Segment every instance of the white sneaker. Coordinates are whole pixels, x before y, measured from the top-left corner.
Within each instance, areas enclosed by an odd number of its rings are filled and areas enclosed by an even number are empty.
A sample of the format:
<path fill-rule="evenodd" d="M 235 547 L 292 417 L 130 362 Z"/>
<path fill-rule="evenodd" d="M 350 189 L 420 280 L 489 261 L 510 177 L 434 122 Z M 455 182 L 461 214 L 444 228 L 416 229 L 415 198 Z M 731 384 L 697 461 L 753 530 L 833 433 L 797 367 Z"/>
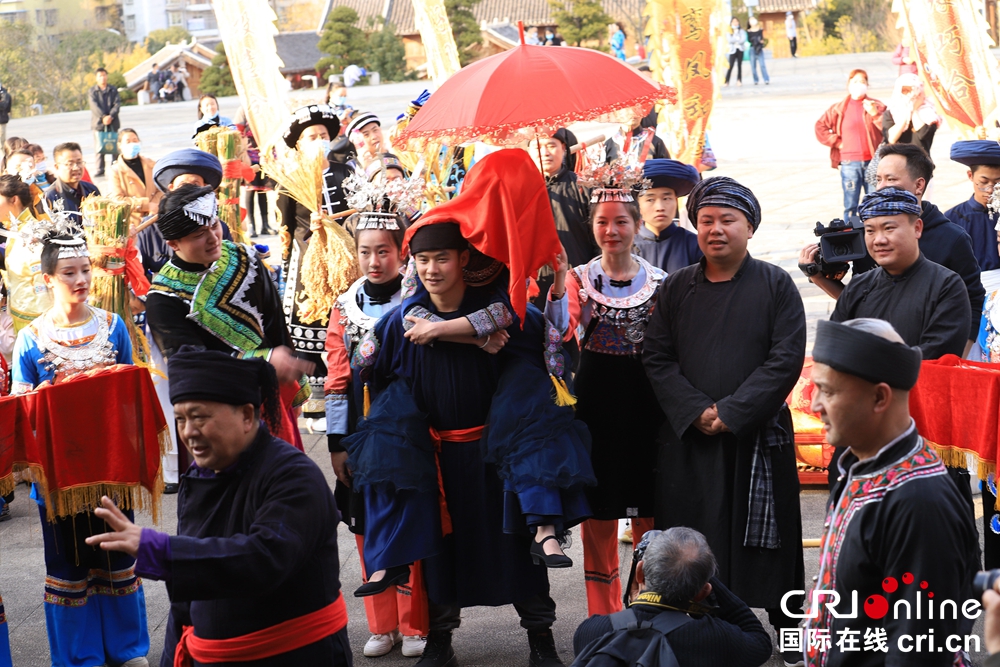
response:
<path fill-rule="evenodd" d="M 422 656 L 427 641 L 426 637 L 418 636 L 403 636 L 402 643 L 402 655 L 406 657 L 418 657 Z"/>
<path fill-rule="evenodd" d="M 122 667 L 149 667 L 148 661 L 146 657 L 138 657 L 129 660 L 122 665 Z"/>
<path fill-rule="evenodd" d="M 388 634 L 373 634 L 365 645 L 362 653 L 367 657 L 377 657 L 385 655 L 392 651 L 393 647 L 402 640 L 401 635 L 395 630 Z"/>

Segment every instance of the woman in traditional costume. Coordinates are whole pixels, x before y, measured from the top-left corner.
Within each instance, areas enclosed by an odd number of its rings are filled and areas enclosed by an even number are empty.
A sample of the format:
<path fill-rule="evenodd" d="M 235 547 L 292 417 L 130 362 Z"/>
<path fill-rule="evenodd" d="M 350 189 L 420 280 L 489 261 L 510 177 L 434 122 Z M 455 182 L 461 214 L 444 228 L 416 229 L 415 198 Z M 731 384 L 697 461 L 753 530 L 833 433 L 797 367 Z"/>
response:
<path fill-rule="evenodd" d="M 568 272 L 565 262 L 558 270 L 546 304 L 546 315 L 560 332 L 575 329 L 580 340 L 581 360 L 574 387 L 578 398 L 576 417 L 586 423 L 593 439 L 591 457 L 599 484 L 587 492 L 594 517 L 581 526 L 589 614 L 609 614 L 621 609 L 617 531 L 618 518 L 632 519 L 634 543 L 640 542 L 643 533 L 654 526 L 654 472 L 656 465 L 656 435 L 665 417 L 656 400 L 640 359 L 644 333 L 665 273 L 631 252 L 641 222 L 631 189 L 644 184 L 641 166 L 615 162 L 592 169 L 580 182 L 592 188 L 591 225 L 602 255 Z M 614 397 L 616 409 L 608 410 L 608 397 Z"/>
<path fill-rule="evenodd" d="M 422 196 L 423 182 L 396 181 L 391 187 L 384 179 L 380 185 L 371 185 L 359 176 L 351 176 L 344 184 L 351 207 L 363 211 L 349 218 L 346 225 L 353 230 L 361 277 L 338 299 L 330 316 L 325 343 L 326 380 L 325 387 L 327 440 L 333 467 L 337 477 L 335 496 L 344 522 L 355 536 L 362 565 L 362 575 L 368 580 L 364 546 L 364 495 L 352 488 L 351 477 L 346 465 L 347 451 L 340 441 L 348 434 L 355 432 L 358 420 L 363 419 L 368 391 L 357 366 L 350 363 L 360 341 L 383 315 L 400 305 L 402 276 L 405 260 L 402 250 L 406 219 L 396 212 L 401 196 L 409 206 Z M 419 564 L 414 562 L 409 582 L 401 582 L 365 599 L 365 611 L 371 636 L 362 650 L 366 657 L 386 655 L 401 640 L 403 656 L 416 657 L 422 654 L 428 629 L 427 601 Z M 393 196 L 393 202 L 386 199 L 387 193 Z"/>
<path fill-rule="evenodd" d="M 53 665 L 122 665 L 126 667 L 146 666 L 149 643 L 143 587 L 134 571 L 135 559 L 122 553 L 110 553 L 86 545 L 85 538 L 107 530 L 105 523 L 86 509 L 70 517 L 48 520 L 44 501 L 36 483 L 31 492 L 39 507 L 45 551 L 46 575 L 44 606 Z M 30 233 L 33 241 L 42 243 L 41 264 L 44 282 L 53 295 L 53 306 L 20 331 L 15 342 L 12 393 L 27 393 L 44 384 L 57 384 L 78 373 L 109 366 L 132 363 L 132 347 L 127 328 L 119 316 L 87 305 L 91 282 L 91 264 L 85 240 L 75 223 L 57 213 L 53 221 L 38 223 Z M 101 448 L 95 443 L 95 456 Z"/>
<path fill-rule="evenodd" d="M 314 373 L 309 375 L 311 397 L 302 408 L 305 416 L 322 417 L 324 412 L 324 388 L 326 369 L 323 356 L 327 322 L 320 320 L 303 322 L 299 311 L 308 299 L 303 283 L 302 270 L 307 246 L 312 235 L 311 226 L 312 212 L 286 194 L 280 194 L 277 203 L 277 210 L 280 216 L 280 231 L 283 244 L 284 272 L 286 283 L 283 298 L 283 308 L 296 355 L 316 364 Z M 283 137 L 285 144 L 301 153 L 322 152 L 323 185 L 319 207 L 322 214 L 331 215 L 349 210 L 342 187 L 343 182 L 351 170 L 343 164 L 329 162 L 326 158 L 332 140 L 339 132 L 340 122 L 334 110 L 327 105 L 309 105 L 295 111 Z"/>

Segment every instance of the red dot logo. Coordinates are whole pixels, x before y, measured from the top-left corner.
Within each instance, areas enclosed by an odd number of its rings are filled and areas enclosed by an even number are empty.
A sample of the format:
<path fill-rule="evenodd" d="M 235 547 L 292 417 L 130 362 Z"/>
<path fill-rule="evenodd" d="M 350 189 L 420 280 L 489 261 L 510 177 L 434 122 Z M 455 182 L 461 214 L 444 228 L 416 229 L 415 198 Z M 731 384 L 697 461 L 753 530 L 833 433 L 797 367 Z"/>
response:
<path fill-rule="evenodd" d="M 907 572 L 902 575 L 902 579 L 903 583 L 908 585 L 914 582 L 914 577 L 912 573 Z"/>
<path fill-rule="evenodd" d="M 932 598 L 934 597 L 934 593 L 932 592 L 928 592 L 927 595 L 928 598 Z"/>
<path fill-rule="evenodd" d="M 898 584 L 897 580 L 893 577 L 888 577 L 883 580 L 882 585 L 883 591 L 890 594 L 895 592 L 898 588 Z"/>
<path fill-rule="evenodd" d="M 928 582 L 926 581 L 921 581 L 919 585 L 921 589 L 922 589 L 926 590 L 928 587 Z"/>
<path fill-rule="evenodd" d="M 881 619 L 887 614 L 889 607 L 888 601 L 881 595 L 876 594 L 867 598 L 864 604 L 864 611 L 867 616 L 872 619 Z"/>

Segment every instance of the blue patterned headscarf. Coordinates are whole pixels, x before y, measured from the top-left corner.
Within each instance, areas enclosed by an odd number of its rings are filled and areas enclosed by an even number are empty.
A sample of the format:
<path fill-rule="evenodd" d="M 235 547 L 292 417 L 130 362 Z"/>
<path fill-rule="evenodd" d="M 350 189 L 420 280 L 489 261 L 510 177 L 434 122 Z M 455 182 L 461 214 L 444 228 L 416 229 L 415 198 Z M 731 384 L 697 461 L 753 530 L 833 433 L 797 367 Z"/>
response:
<path fill-rule="evenodd" d="M 905 190 L 893 187 L 886 187 L 865 196 L 858 208 L 858 214 L 862 221 L 877 217 L 891 216 L 899 214 L 909 214 L 919 217 L 922 213 L 921 207 L 915 195 Z"/>
<path fill-rule="evenodd" d="M 761 210 L 759 202 L 750 189 L 731 178 L 722 176 L 717 176 L 703 180 L 695 186 L 688 197 L 687 204 L 688 219 L 697 227 L 697 213 L 702 207 L 713 206 L 737 209 L 743 212 L 755 231 L 761 222 Z"/>

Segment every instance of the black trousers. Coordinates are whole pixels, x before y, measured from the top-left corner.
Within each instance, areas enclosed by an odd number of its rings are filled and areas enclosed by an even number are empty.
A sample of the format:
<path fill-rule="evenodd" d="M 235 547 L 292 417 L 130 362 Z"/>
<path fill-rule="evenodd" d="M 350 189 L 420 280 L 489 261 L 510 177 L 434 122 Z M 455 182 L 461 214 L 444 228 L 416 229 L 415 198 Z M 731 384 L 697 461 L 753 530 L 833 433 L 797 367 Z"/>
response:
<path fill-rule="evenodd" d="M 734 66 L 735 65 L 737 69 L 737 81 L 742 82 L 742 72 L 743 50 L 737 50 L 737 51 L 729 55 L 729 64 L 724 83 L 729 84 L 731 74 Z"/>
<path fill-rule="evenodd" d="M 250 233 L 254 236 L 269 231 L 268 218 L 268 203 L 266 190 L 246 190 L 246 203 L 245 208 L 247 212 L 247 219 Z M 255 218 L 255 210 L 259 210 L 261 219 L 260 230 L 258 233 Z"/>
<path fill-rule="evenodd" d="M 556 619 L 556 602 L 547 594 L 539 594 L 525 600 L 512 604 L 520 617 L 520 625 L 529 632 L 539 632 L 547 630 L 553 625 Z M 460 627 L 461 617 L 461 607 L 454 605 L 440 605 L 428 599 L 429 625 L 429 631 L 452 631 Z"/>
<path fill-rule="evenodd" d="M 792 57 L 796 57 L 797 47 L 797 37 L 789 38 L 790 50 Z"/>

